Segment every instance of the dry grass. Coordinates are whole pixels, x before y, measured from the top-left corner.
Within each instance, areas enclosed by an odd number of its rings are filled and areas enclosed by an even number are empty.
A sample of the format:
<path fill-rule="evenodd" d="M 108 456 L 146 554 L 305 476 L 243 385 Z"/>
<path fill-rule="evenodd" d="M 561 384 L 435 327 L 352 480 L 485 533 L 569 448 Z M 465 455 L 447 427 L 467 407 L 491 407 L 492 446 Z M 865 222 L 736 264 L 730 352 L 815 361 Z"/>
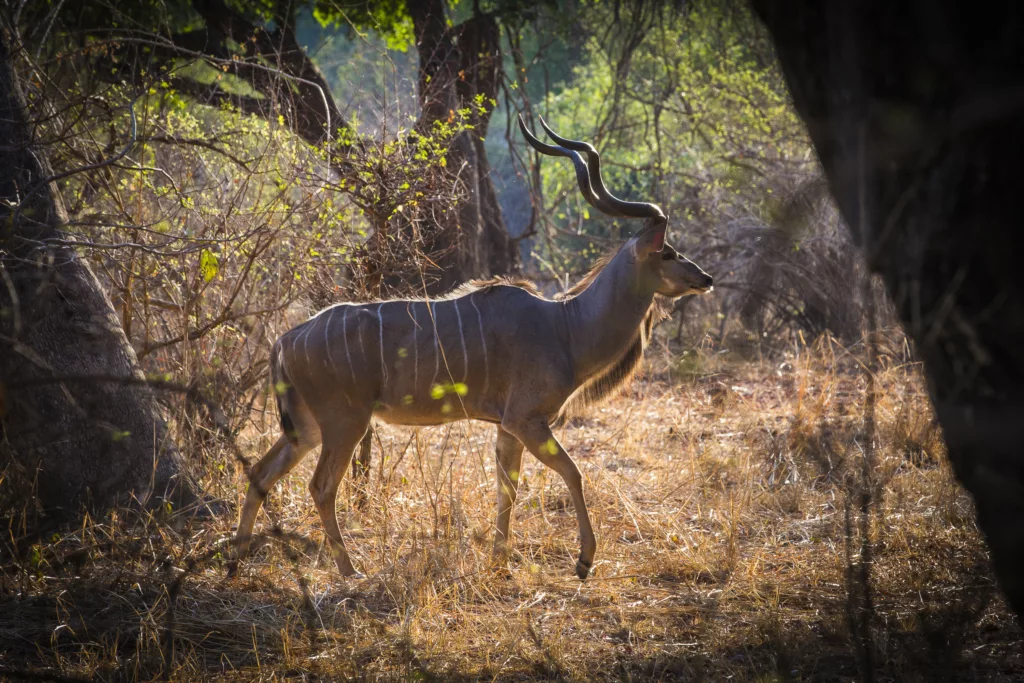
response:
<path fill-rule="evenodd" d="M 88 523 L 5 562 L 0 599 L 0 667 L 109 680 L 281 679 L 718 680 L 858 680 L 865 661 L 850 630 L 864 617 L 847 599 L 860 590 L 848 567 L 859 562 L 856 507 L 861 487 L 863 375 L 855 354 L 826 341 L 774 360 L 742 361 L 724 353 L 693 352 L 677 363 L 655 348 L 644 376 L 626 395 L 561 430 L 560 437 L 583 471 L 600 546 L 593 577 L 582 584 L 571 575 L 578 544 L 575 521 L 564 484 L 529 458 L 513 523 L 516 552 L 507 572 L 488 565 L 495 501 L 492 427 L 469 422 L 427 430 L 381 427 L 366 510 L 341 512 L 353 557 L 369 578 L 347 582 L 337 578 L 305 489 L 316 460 L 311 457 L 275 489 L 268 514 L 287 531 L 313 539 L 313 543 L 268 541 L 244 566 L 239 578 L 227 581 L 218 543 L 230 533 L 235 511 L 209 523 L 183 524 L 180 514 L 167 519 L 124 517 Z M 874 510 L 870 520 L 871 657 L 878 680 L 984 679 L 1019 680 L 1024 674 L 1021 635 L 993 583 L 970 503 L 951 476 L 918 370 L 883 353 L 878 385 Z M 211 467 L 206 484 L 239 503 L 244 475 Z M 168 587 L 192 562 L 196 570 L 179 582 L 174 611 L 173 664 L 168 668 Z M 243 448 L 254 457 L 274 436 L 268 419 L 266 434 L 252 434 Z M 257 528 L 272 528 L 267 514 Z"/>

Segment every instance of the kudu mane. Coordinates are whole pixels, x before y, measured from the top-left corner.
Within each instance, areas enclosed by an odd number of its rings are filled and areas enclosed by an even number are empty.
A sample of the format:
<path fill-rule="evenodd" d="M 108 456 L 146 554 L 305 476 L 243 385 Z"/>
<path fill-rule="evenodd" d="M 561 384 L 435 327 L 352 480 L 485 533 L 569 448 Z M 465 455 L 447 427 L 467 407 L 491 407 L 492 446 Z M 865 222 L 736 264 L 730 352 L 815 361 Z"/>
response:
<path fill-rule="evenodd" d="M 622 248 L 622 246 L 609 250 L 599 257 L 595 264 L 578 282 L 563 293 L 556 295 L 555 299 L 560 300 L 567 300 L 572 298 L 586 290 L 604 269 L 614 258 Z"/>
<path fill-rule="evenodd" d="M 499 287 L 512 287 L 524 290 L 539 298 L 545 299 L 541 291 L 530 281 L 524 278 L 509 276 L 497 276 L 487 279 L 477 279 L 471 280 L 455 288 L 437 299 L 441 301 L 458 298 L 475 292 L 489 290 Z"/>

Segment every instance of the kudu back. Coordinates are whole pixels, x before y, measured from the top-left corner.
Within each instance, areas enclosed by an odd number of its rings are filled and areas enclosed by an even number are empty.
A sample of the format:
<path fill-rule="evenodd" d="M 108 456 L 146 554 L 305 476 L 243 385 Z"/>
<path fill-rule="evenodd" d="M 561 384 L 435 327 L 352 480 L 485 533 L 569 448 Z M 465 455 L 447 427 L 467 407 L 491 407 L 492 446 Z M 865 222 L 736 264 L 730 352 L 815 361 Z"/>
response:
<path fill-rule="evenodd" d="M 525 283 L 497 280 L 467 284 L 440 300 L 414 299 L 335 305 L 285 333 L 273 346 L 270 366 L 284 434 L 252 469 L 248 491 L 238 521 L 236 562 L 247 554 L 255 518 L 270 488 L 319 444 L 322 452 L 309 487 L 342 576 L 356 574 L 342 538 L 335 511 L 337 491 L 358 444 L 368 456 L 370 418 L 401 425 L 437 425 L 461 419 L 483 420 L 497 425 L 498 512 L 493 554 L 498 562 L 507 558 L 511 510 L 516 498 L 523 447 L 562 477 L 570 491 L 579 526 L 581 546 L 575 574 L 584 580 L 593 563 L 597 543 L 587 511 L 580 472 L 550 428 L 572 406 L 594 402 L 629 379 L 641 360 L 653 320 L 655 296 L 676 297 L 710 291 L 712 278 L 665 243 L 666 217 L 656 204 L 618 200 L 606 189 L 600 175 L 600 156 L 590 144 L 561 138 L 540 121 L 556 145 L 545 144 L 531 134 L 520 117 L 520 127 L 528 142 L 541 153 L 567 157 L 573 162 L 580 191 L 589 203 L 607 215 L 643 218 L 643 228 L 566 295 L 551 301 Z"/>

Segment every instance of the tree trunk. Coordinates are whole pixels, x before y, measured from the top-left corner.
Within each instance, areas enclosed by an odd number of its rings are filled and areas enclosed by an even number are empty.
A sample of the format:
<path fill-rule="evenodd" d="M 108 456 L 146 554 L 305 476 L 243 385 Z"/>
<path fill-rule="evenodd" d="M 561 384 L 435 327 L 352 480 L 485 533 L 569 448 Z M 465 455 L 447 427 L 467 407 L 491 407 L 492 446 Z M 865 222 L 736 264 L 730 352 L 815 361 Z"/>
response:
<path fill-rule="evenodd" d="M 869 267 L 881 273 L 920 354 L 957 477 L 974 497 L 980 526 L 990 545 L 994 568 L 1013 610 L 1024 615 L 1024 401 L 1024 280 L 1020 274 L 1020 183 L 1017 179 L 1024 148 L 1020 116 L 1024 101 L 1024 5 L 1005 2 L 984 7 L 947 0 L 922 4 L 893 0 L 752 0 L 771 33 L 796 106 L 807 126 L 843 215 L 867 255 Z"/>
<path fill-rule="evenodd" d="M 478 179 L 477 196 L 481 264 L 489 274 L 507 274 L 517 272 L 520 264 L 516 244 L 509 236 L 491 176 L 491 170 L 485 148 L 485 142 L 498 93 L 501 63 L 499 26 L 491 15 L 478 14 L 457 27 L 461 77 L 455 83 L 460 107 L 470 107 L 473 129 L 466 134 L 472 143 L 475 154 L 475 172 Z"/>
<path fill-rule="evenodd" d="M 108 298 L 87 263 L 72 249 L 61 245 L 61 227 L 68 219 L 65 211 L 43 149 L 34 144 L 24 98 L 14 71 L 11 36 L 0 30 L 0 256 L 0 472 L 9 485 L 34 484 L 35 490 L 4 491 L 5 503 L 34 498 L 54 524 L 72 520 L 84 505 L 98 511 L 136 499 L 151 504 L 166 498 L 180 504 L 196 501 L 194 489 L 183 473 L 181 458 L 172 443 L 151 391 L 145 385 L 134 354 Z"/>
<path fill-rule="evenodd" d="M 515 244 L 508 236 L 492 181 L 484 142 L 497 95 L 498 71 L 500 67 L 500 34 L 493 16 L 476 13 L 473 18 L 454 28 L 447 27 L 443 0 L 426 0 L 409 4 L 420 62 L 418 94 L 422 111 L 416 129 L 428 135 L 434 123 L 450 119 L 458 109 L 469 108 L 472 128 L 457 137 L 450 154 L 449 168 L 458 169 L 466 190 L 466 198 L 458 213 L 458 223 L 446 227 L 445 233 L 451 239 L 449 257 L 441 264 L 444 272 L 433 289 L 444 291 L 473 277 L 489 274 L 504 274 L 518 271 L 519 265 Z"/>
<path fill-rule="evenodd" d="M 204 0 L 195 5 L 205 24 L 205 30 L 175 35 L 175 43 L 199 52 L 206 52 L 231 60 L 232 52 L 228 49 L 229 41 L 248 45 L 271 69 L 238 60 L 232 61 L 231 72 L 271 99 L 274 107 L 242 97 L 229 98 L 243 109 L 265 117 L 280 114 L 293 131 L 311 145 L 320 145 L 329 137 L 336 139 L 340 131 L 348 127 L 322 73 L 298 42 L 295 31 L 294 7 L 287 3 L 277 6 L 274 31 L 268 31 L 248 20 L 222 0 Z M 342 159 L 345 146 L 337 146 L 332 162 L 340 173 L 346 170 Z M 295 78 L 288 78 L 280 74 L 286 74 Z"/>

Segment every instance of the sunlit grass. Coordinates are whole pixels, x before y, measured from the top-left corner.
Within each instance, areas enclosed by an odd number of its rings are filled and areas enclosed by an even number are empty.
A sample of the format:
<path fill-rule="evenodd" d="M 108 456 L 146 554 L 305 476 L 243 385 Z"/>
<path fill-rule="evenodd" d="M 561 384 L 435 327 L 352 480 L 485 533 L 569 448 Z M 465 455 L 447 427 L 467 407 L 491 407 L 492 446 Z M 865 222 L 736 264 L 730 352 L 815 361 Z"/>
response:
<path fill-rule="evenodd" d="M 230 534 L 235 514 L 183 529 L 131 516 L 93 524 L 39 547 L 34 561 L 27 554 L 5 573 L 0 623 L 2 665 L 131 680 L 157 678 L 165 669 L 168 582 L 191 560 L 209 555 L 182 584 L 175 608 L 173 678 L 365 677 L 369 679 L 632 679 L 844 680 L 857 678 L 859 665 L 847 618 L 845 515 L 860 469 L 864 375 L 857 354 L 825 341 L 774 360 L 742 363 L 726 354 L 701 353 L 698 371 L 681 375 L 656 351 L 641 378 L 625 394 L 557 432 L 582 471 L 599 547 L 592 577 L 582 584 L 572 574 L 578 547 L 575 516 L 564 484 L 527 454 L 513 521 L 513 554 L 507 569 L 491 567 L 490 556 L 496 500 L 493 427 L 472 422 L 421 430 L 380 426 L 365 509 L 339 505 L 349 551 L 366 579 L 345 582 L 336 573 L 306 489 L 315 465 L 315 453 L 278 486 L 256 528 L 266 533 L 274 522 L 314 543 L 265 543 L 243 566 L 239 578 L 227 581 L 218 543 Z M 927 680 L 941 674 L 1016 681 L 1024 671 L 1020 635 L 993 584 L 969 499 L 951 477 L 918 368 L 883 354 L 877 381 L 876 498 L 870 533 L 875 562 L 871 569 L 875 613 L 870 617 L 878 675 L 887 680 Z M 240 441 L 254 459 L 276 435 L 268 419 L 266 433 L 248 432 Z M 211 476 L 208 485 L 241 501 L 245 477 Z"/>

